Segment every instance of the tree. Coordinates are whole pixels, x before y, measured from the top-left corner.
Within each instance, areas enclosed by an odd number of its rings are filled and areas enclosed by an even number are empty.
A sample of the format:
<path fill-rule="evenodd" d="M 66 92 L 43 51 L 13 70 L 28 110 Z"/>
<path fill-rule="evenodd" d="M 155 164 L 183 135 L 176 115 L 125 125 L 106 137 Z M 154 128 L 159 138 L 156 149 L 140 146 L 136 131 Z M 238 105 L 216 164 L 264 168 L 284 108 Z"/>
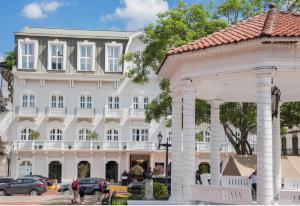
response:
<path fill-rule="evenodd" d="M 9 97 L 12 102 L 13 100 L 13 74 L 11 72 L 13 67 L 16 66 L 16 53 L 14 50 L 12 51 L 7 52 L 4 61 L 6 70 L 2 71 L 1 70 L 1 75 L 6 82 L 8 83 Z"/>
<path fill-rule="evenodd" d="M 287 132 L 286 128 L 287 129 L 291 129 L 294 127 L 298 127 L 299 129 L 300 121 L 300 102 L 285 102 L 281 107 L 280 113 L 281 125 L 281 133 L 283 134 Z"/>

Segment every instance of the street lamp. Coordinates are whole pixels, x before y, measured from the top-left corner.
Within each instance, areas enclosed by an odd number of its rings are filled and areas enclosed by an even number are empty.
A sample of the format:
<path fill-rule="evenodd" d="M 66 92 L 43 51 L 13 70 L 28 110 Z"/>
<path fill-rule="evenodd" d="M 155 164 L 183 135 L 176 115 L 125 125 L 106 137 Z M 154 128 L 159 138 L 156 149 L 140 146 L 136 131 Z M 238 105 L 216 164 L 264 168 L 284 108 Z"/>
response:
<path fill-rule="evenodd" d="M 162 144 L 162 142 L 161 144 L 163 136 L 160 131 L 159 134 L 157 136 L 158 142 L 159 144 L 158 147 L 159 150 L 161 146 L 165 147 L 166 149 L 166 159 L 165 166 L 166 164 L 165 179 L 165 183 L 168 184 L 168 155 L 169 147 L 171 147 L 171 144 L 169 144 L 168 139 L 167 137 L 167 142 Z"/>
<path fill-rule="evenodd" d="M 281 94 L 280 90 L 277 86 L 273 86 L 271 90 L 272 98 L 272 118 L 276 117 L 277 119 L 279 108 L 279 103 Z"/>

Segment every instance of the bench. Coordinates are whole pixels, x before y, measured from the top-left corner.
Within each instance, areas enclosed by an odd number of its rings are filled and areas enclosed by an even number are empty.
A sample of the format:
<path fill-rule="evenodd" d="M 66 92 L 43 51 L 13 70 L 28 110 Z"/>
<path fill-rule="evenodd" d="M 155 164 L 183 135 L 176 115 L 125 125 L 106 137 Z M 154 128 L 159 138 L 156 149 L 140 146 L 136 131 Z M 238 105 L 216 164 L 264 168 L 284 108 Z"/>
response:
<path fill-rule="evenodd" d="M 249 205 L 252 204 L 252 199 L 251 190 L 250 188 L 242 187 L 235 187 L 237 188 L 232 187 L 208 186 L 197 185 L 193 185 L 192 188 L 192 201 L 197 201 L 210 203 L 225 204 Z"/>
<path fill-rule="evenodd" d="M 300 190 L 300 179 L 290 178 L 285 178 L 284 183 L 284 189 L 287 190 Z"/>
<path fill-rule="evenodd" d="M 300 190 L 285 190 L 285 189 L 280 191 L 279 200 L 279 204 L 282 205 L 299 205 L 300 203 Z"/>

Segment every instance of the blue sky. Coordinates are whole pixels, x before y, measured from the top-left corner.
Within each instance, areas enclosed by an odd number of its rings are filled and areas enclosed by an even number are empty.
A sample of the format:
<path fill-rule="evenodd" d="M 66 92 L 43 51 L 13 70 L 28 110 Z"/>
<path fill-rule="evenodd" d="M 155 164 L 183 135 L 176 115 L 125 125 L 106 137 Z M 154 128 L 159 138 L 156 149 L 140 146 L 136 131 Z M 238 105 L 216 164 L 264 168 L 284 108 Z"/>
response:
<path fill-rule="evenodd" d="M 13 32 L 19 31 L 26 26 L 43 27 L 74 28 L 93 29 L 137 30 L 150 22 L 155 18 L 155 14 L 175 6 L 178 0 L 8 0 L 2 2 L 0 17 L 0 57 L 13 48 L 14 44 L 14 39 Z M 184 0 L 188 3 L 207 3 L 209 0 Z"/>

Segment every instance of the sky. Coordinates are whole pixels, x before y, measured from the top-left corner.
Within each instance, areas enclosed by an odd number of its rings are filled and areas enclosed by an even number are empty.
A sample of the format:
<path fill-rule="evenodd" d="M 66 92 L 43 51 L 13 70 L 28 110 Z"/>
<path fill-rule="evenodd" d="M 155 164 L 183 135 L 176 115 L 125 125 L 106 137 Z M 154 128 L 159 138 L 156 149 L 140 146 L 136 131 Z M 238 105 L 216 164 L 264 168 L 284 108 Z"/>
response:
<path fill-rule="evenodd" d="M 6 0 L 1 2 L 0 23 L 0 59 L 4 56 L 6 52 L 13 49 L 14 45 L 14 32 L 22 30 L 25 26 L 38 27 L 70 28 L 91 29 L 125 30 L 136 31 L 155 20 L 157 13 L 165 11 L 177 5 L 177 0 Z M 209 0 L 183 0 L 187 3 L 202 3 L 207 4 Z"/>

